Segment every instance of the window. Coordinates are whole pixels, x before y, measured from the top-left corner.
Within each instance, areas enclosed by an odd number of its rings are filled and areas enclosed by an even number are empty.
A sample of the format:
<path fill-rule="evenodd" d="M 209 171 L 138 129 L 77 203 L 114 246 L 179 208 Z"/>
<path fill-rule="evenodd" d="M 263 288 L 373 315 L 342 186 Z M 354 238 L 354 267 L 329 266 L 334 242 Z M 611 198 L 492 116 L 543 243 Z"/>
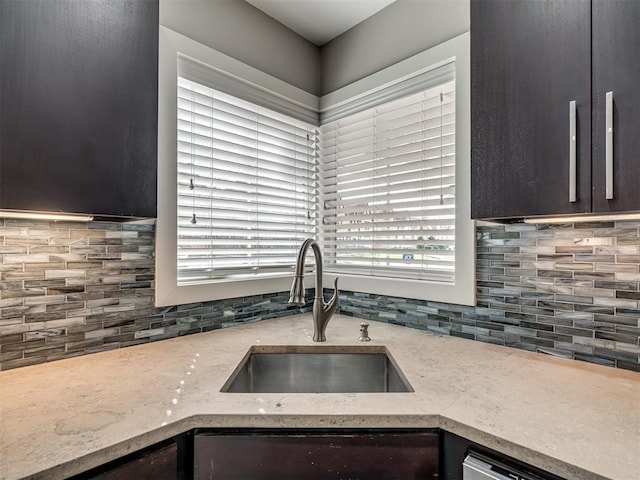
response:
<path fill-rule="evenodd" d="M 177 212 L 178 283 L 254 275 L 267 275 L 292 272 L 299 247 L 306 238 L 316 236 L 317 184 L 316 149 L 316 130 L 314 126 L 181 77 L 178 81 Z"/>
<path fill-rule="evenodd" d="M 475 303 L 475 252 L 474 223 L 470 220 L 469 103 L 469 34 L 464 34 L 320 98 L 314 96 L 161 26 L 160 30 L 158 216 L 156 227 L 156 307 L 289 290 L 298 248 L 305 238 L 317 236 L 324 250 L 326 286 L 338 275 L 343 290 L 471 305 Z"/>
<path fill-rule="evenodd" d="M 453 282 L 455 270 L 455 81 L 448 78 L 444 83 L 343 117 L 321 126 L 321 147 L 324 203 L 323 234 L 326 267 L 327 271 L 366 275 Z"/>
<path fill-rule="evenodd" d="M 475 244 L 474 223 L 470 218 L 470 85 L 469 34 L 465 33 L 322 97 L 320 107 L 321 217 L 320 233 L 325 253 L 325 284 L 338 275 L 341 290 L 468 305 L 475 305 Z"/>
<path fill-rule="evenodd" d="M 160 25 L 159 40 L 158 217 L 156 221 L 156 306 L 168 306 L 286 291 L 291 287 L 291 276 L 284 273 L 293 267 L 298 248 L 304 237 L 315 234 L 317 219 L 317 134 L 319 98 Z"/>

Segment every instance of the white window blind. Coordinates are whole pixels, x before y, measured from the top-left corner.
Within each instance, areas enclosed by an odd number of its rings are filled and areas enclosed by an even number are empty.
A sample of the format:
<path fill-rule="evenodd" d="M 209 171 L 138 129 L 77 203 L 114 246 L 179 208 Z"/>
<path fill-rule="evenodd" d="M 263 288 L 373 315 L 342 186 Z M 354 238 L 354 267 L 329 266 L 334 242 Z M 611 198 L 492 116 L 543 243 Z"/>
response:
<path fill-rule="evenodd" d="M 305 238 L 316 236 L 318 191 L 316 158 L 317 132 L 314 126 L 197 83 L 185 78 L 178 77 L 178 150 L 177 167 L 178 197 L 178 283 L 210 279 L 293 271 L 298 249 Z"/>
<path fill-rule="evenodd" d="M 323 193 L 324 213 L 322 231 L 327 271 L 450 282 L 454 281 L 455 249 L 455 81 L 450 78 L 439 85 L 351 114 L 321 126 L 320 153 L 323 176 Z"/>

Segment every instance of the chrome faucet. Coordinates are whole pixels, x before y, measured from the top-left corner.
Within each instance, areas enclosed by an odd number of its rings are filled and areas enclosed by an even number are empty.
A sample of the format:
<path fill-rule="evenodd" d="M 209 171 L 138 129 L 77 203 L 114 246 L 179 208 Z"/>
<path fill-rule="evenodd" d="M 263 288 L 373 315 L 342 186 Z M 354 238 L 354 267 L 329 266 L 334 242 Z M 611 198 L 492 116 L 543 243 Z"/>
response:
<path fill-rule="evenodd" d="M 315 255 L 316 271 L 316 283 L 315 296 L 313 306 L 313 320 L 314 328 L 313 341 L 318 342 L 326 341 L 325 332 L 327 324 L 334 313 L 338 305 L 338 278 L 336 277 L 334 283 L 334 294 L 328 303 L 324 301 L 322 281 L 322 256 L 319 246 L 315 240 L 311 239 L 307 239 L 303 243 L 298 253 L 295 271 L 295 275 L 290 292 L 289 304 L 298 305 L 304 305 L 304 287 L 303 283 L 305 258 L 309 247 L 311 246 Z"/>

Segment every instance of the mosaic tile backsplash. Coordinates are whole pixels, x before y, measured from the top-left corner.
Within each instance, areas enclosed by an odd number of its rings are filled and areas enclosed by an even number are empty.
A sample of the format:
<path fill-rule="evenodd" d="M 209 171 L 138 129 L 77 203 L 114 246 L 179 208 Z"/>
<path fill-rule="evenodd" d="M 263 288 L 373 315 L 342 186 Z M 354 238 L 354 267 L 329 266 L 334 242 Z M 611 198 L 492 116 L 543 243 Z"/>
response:
<path fill-rule="evenodd" d="M 477 231 L 477 306 L 471 307 L 348 292 L 340 292 L 341 313 L 466 338 L 639 371 L 640 340 L 640 222 L 600 222 L 551 226 L 478 224 Z M 307 307 L 287 306 L 288 292 L 161 308 L 154 308 L 154 228 L 151 224 L 98 222 L 72 223 L 0 220 L 0 370 L 8 369 L 308 311 L 313 292 L 307 291 Z"/>
<path fill-rule="evenodd" d="M 640 249 L 639 222 L 626 221 L 553 225 L 532 225 L 518 224 L 504 225 L 477 223 L 477 305 L 472 307 L 349 292 L 340 292 L 341 313 L 369 319 L 413 327 L 444 335 L 449 335 L 616 367 L 639 371 L 640 341 Z"/>
<path fill-rule="evenodd" d="M 154 308 L 154 226 L 149 224 L 100 222 L 74 223 L 0 220 L 0 371 L 8 369 L 211 330 L 311 310 L 307 307 L 287 306 L 288 292 L 160 308 Z"/>

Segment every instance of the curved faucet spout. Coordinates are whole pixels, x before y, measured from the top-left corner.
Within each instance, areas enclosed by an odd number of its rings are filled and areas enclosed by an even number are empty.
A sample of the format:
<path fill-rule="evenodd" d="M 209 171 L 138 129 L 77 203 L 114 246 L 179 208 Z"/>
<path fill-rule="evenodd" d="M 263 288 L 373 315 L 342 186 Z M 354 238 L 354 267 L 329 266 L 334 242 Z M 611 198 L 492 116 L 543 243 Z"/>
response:
<path fill-rule="evenodd" d="M 329 302 L 324 302 L 322 280 L 322 256 L 318 243 L 313 239 L 306 239 L 303 243 L 298 253 L 295 270 L 295 275 L 291 289 L 289 303 L 297 305 L 304 305 L 304 288 L 303 284 L 305 259 L 309 247 L 311 247 L 314 253 L 316 266 L 316 287 L 312 315 L 313 313 L 314 333 L 313 340 L 317 342 L 326 341 L 325 330 L 330 319 L 335 312 L 338 306 L 338 277 L 334 281 L 334 293 Z"/>

